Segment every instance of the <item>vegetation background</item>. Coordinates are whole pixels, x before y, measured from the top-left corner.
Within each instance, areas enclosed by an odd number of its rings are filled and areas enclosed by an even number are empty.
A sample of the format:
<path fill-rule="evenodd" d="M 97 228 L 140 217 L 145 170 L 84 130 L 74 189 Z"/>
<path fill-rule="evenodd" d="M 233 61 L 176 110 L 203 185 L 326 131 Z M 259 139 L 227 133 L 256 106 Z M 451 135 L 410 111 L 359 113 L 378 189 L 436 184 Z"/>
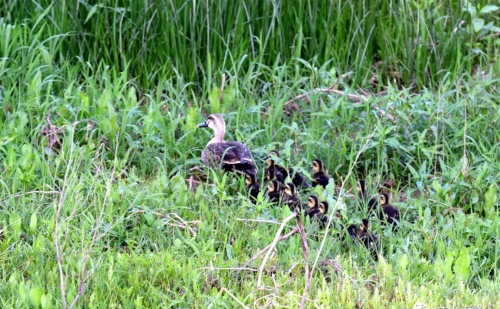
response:
<path fill-rule="evenodd" d="M 1 0 L 0 9 L 0 308 L 173 308 L 299 307 L 305 284 L 304 265 L 314 265 L 306 308 L 411 308 L 418 300 L 431 308 L 499 307 L 500 221 L 498 187 L 500 179 L 499 81 L 500 65 L 500 13 L 498 1 L 406 0 L 290 1 L 268 0 L 182 0 L 129 1 Z M 306 221 L 311 260 L 304 260 L 298 235 L 281 242 L 264 266 L 263 287 L 257 290 L 257 272 L 243 270 L 241 278 L 232 278 L 232 268 L 239 267 L 273 240 L 288 210 L 272 207 L 264 200 L 256 206 L 248 201 L 241 181 L 228 175 L 209 174 L 213 186 L 201 186 L 194 193 L 185 182 L 190 168 L 200 164 L 199 155 L 210 135 L 196 130 L 196 123 L 212 112 L 224 113 L 228 127 L 227 139 L 247 142 L 261 167 L 264 154 L 277 147 L 282 151 L 284 164 L 308 171 L 312 158 L 321 157 L 338 187 L 345 180 L 343 198 L 333 203 L 333 187 L 318 193 L 346 212 L 350 221 L 357 222 L 368 214 L 357 210 L 359 201 L 348 197 L 358 178 L 358 166 L 364 165 L 372 194 L 383 181 L 393 180 L 393 200 L 403 213 L 401 227 L 393 232 L 374 221 L 372 229 L 380 236 L 384 257 L 375 262 L 362 246 L 344 244 L 331 233 L 320 250 L 322 232 Z M 250 266 L 255 269 L 261 265 L 261 257 Z"/>

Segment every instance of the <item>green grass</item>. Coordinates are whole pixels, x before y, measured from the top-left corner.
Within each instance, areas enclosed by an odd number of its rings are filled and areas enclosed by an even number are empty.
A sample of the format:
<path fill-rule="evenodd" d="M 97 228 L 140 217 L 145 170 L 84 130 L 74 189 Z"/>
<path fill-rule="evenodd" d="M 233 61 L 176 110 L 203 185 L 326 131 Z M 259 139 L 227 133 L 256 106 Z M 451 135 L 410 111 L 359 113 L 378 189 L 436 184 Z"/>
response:
<path fill-rule="evenodd" d="M 500 226 L 499 203 L 500 163 L 499 60 L 498 16 L 485 0 L 466 7 L 457 1 L 351 1 L 343 2 L 305 1 L 292 5 L 276 1 L 211 1 L 103 2 L 96 6 L 70 1 L 3 1 L 0 16 L 0 308 L 63 308 L 56 243 L 63 253 L 62 269 L 68 306 L 75 297 L 84 271 L 88 284 L 75 308 L 236 308 L 240 306 L 231 294 L 249 307 L 298 307 L 305 283 L 304 264 L 334 258 L 344 269 L 339 273 L 316 266 L 306 308 L 410 308 L 419 300 L 430 307 L 499 306 Z M 282 221 L 290 212 L 267 204 L 251 205 L 238 178 L 213 172 L 209 176 L 215 186 L 189 191 L 185 181 L 190 167 L 200 164 L 200 152 L 210 138 L 208 131 L 196 130 L 196 124 L 211 112 L 224 113 L 228 129 L 226 139 L 247 142 L 262 171 L 264 154 L 276 147 L 281 150 L 284 163 L 308 172 L 311 161 L 320 156 L 338 186 L 345 179 L 359 151 L 367 144 L 358 162 L 365 166 L 372 194 L 382 180 L 395 180 L 394 201 L 403 213 L 401 227 L 393 232 L 373 220 L 373 229 L 381 238 L 384 257 L 375 262 L 362 246 L 346 245 L 329 235 L 321 252 L 316 225 L 306 222 L 312 261 L 304 261 L 298 234 L 279 244 L 266 265 L 266 271 L 277 265 L 274 276 L 264 272 L 263 283 L 267 289 L 257 290 L 257 273 L 243 272 L 240 281 L 231 277 L 232 271 L 219 268 L 240 267 L 252 256 L 272 241 L 280 225 L 252 220 Z M 341 74 L 352 72 L 337 87 L 347 94 L 371 93 L 367 102 L 353 102 L 348 97 L 312 91 L 333 85 Z M 340 204 L 351 221 L 358 222 L 367 214 L 358 210 L 359 200 L 346 198 Z M 285 108 L 285 101 L 310 91 L 309 100 L 295 100 L 297 110 Z M 345 192 L 355 186 L 359 173 L 357 164 L 347 181 Z M 178 216 L 190 224 L 195 234 L 173 225 Z M 45 133 L 54 124 L 60 144 Z M 221 101 L 220 89 L 224 73 L 227 77 Z M 251 267 L 258 268 L 262 259 L 256 260 Z M 376 107 L 390 114 L 382 117 Z M 323 195 L 332 200 L 330 189 Z"/>

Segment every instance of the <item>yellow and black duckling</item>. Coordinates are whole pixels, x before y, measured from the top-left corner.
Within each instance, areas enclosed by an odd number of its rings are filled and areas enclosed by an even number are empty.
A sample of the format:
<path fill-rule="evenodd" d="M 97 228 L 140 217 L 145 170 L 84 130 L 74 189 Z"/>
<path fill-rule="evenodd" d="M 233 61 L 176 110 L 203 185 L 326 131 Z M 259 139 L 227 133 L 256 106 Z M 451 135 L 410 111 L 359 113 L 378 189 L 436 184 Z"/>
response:
<path fill-rule="evenodd" d="M 256 174 L 256 168 L 250 152 L 247 146 L 241 142 L 227 142 L 223 140 L 225 134 L 226 124 L 221 114 L 211 114 L 204 123 L 197 124 L 199 128 L 210 127 L 214 132 L 214 138 L 208 142 L 207 146 L 203 149 L 201 157 L 203 164 L 213 167 L 220 167 L 226 171 L 234 171 L 247 174 Z"/>
<path fill-rule="evenodd" d="M 308 216 L 313 220 L 319 220 L 319 225 L 321 229 L 325 229 L 327 222 L 328 224 L 328 218 L 326 215 L 328 212 L 328 202 L 325 201 L 318 204 L 318 197 L 313 195 L 308 198 L 307 204 L 309 208 L 306 212 L 306 216 Z"/>
<path fill-rule="evenodd" d="M 389 203 L 389 194 L 385 193 L 381 193 L 379 201 L 380 205 L 379 212 L 379 218 L 382 222 L 384 225 L 386 221 L 390 224 L 393 224 L 399 222 L 400 218 L 400 210 Z"/>
<path fill-rule="evenodd" d="M 370 252 L 373 257 L 377 257 L 379 252 L 380 252 L 380 243 L 376 234 L 370 232 L 370 225 L 369 220 L 365 218 L 366 219 L 362 219 L 362 222 L 360 226 L 359 231 L 356 235 L 363 244 Z"/>
<path fill-rule="evenodd" d="M 359 197 L 362 201 L 366 202 L 367 198 L 368 199 L 368 195 L 366 182 L 364 179 L 360 179 L 358 183 L 357 189 Z M 378 201 L 376 197 L 371 197 L 368 201 L 368 211 L 371 212 L 377 208 L 378 206 Z"/>
<path fill-rule="evenodd" d="M 275 160 L 274 160 L 273 156 L 279 158 L 280 156 L 279 152 L 276 150 L 272 150 L 266 158 L 268 167 L 267 168 L 265 172 L 265 174 L 267 179 L 267 175 L 273 175 L 273 179 L 277 179 L 279 182 L 284 183 L 286 178 L 288 177 L 288 171 L 283 166 L 276 164 Z M 268 178 L 268 180 L 272 180 L 270 179 Z"/>
<path fill-rule="evenodd" d="M 281 184 L 285 183 L 284 182 L 283 176 L 282 178 L 280 173 L 280 177 L 278 176 L 278 172 L 276 169 L 272 168 L 273 169 L 266 169 L 265 173 L 265 177 L 267 182 L 270 182 L 274 180 L 278 181 Z"/>
<path fill-rule="evenodd" d="M 295 184 L 291 183 L 287 183 L 284 189 L 283 204 L 288 206 L 289 207 L 291 211 L 299 213 L 302 211 L 302 201 L 297 197 L 297 193 Z"/>
<path fill-rule="evenodd" d="M 256 180 L 256 176 L 253 174 L 246 174 L 245 179 L 247 191 L 253 203 L 254 202 L 255 203 L 260 192 L 260 184 L 258 184 Z"/>
<path fill-rule="evenodd" d="M 266 194 L 268 198 L 271 203 L 277 203 L 280 201 L 281 197 L 281 187 L 279 182 L 275 179 L 271 181 L 270 181 L 267 187 Z"/>
<path fill-rule="evenodd" d="M 319 159 L 315 159 L 312 164 L 313 172 L 314 170 L 313 177 L 314 181 L 312 183 L 313 187 L 315 187 L 318 185 L 322 186 L 324 189 L 328 185 L 330 177 L 328 175 L 324 168 L 323 162 Z"/>

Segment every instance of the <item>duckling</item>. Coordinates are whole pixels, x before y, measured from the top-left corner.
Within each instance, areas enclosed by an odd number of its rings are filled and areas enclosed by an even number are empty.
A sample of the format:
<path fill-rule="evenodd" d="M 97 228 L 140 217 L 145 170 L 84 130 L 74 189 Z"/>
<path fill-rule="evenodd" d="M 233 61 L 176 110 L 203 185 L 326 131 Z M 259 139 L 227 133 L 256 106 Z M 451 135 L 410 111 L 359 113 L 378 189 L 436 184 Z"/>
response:
<path fill-rule="evenodd" d="M 320 213 L 322 214 L 320 224 L 320 228 L 323 229 L 328 225 L 329 220 L 327 214 L 329 209 L 329 205 L 327 201 L 322 201 L 324 202 L 321 202 L 319 207 L 320 209 Z"/>
<path fill-rule="evenodd" d="M 276 150 L 272 150 L 268 155 L 266 158 L 268 166 L 265 172 L 267 176 L 268 172 L 275 171 L 274 175 L 276 179 L 282 183 L 284 183 L 286 178 L 288 177 L 288 171 L 283 166 L 276 164 L 275 159 L 274 161 L 273 156 L 278 157 L 279 159 L 280 153 Z"/>
<path fill-rule="evenodd" d="M 311 219 L 320 213 L 318 197 L 314 195 L 310 195 L 307 201 L 307 204 L 309 208 L 306 212 L 306 216 L 309 216 Z"/>
<path fill-rule="evenodd" d="M 368 250 L 369 250 L 373 257 L 376 257 L 380 251 L 380 244 L 378 238 L 376 234 L 370 232 L 370 225 L 369 220 L 365 218 L 366 219 L 362 219 L 362 223 L 361 223 L 359 231 L 357 235 L 360 240 Z"/>
<path fill-rule="evenodd" d="M 277 180 L 280 184 L 284 184 L 285 179 L 281 173 L 279 173 L 277 169 L 273 168 L 267 168 L 265 172 L 265 177 L 268 182 L 272 181 L 273 180 Z"/>
<path fill-rule="evenodd" d="M 366 182 L 364 179 L 360 179 L 358 183 L 357 189 L 359 197 L 362 201 L 366 201 L 368 197 Z M 371 212 L 377 208 L 378 206 L 378 201 L 376 197 L 373 197 L 369 199 L 368 204 L 368 211 Z"/>
<path fill-rule="evenodd" d="M 381 193 L 380 196 L 379 203 L 381 206 L 379 209 L 379 218 L 382 222 L 384 225 L 386 220 L 389 224 L 394 224 L 400 220 L 400 213 L 399 209 L 389 204 L 389 195 L 386 193 Z"/>
<path fill-rule="evenodd" d="M 273 203 L 277 203 L 280 201 L 281 195 L 281 190 L 280 183 L 276 180 L 272 180 L 268 185 L 266 194 L 268 197 L 270 202 Z"/>
<path fill-rule="evenodd" d="M 223 140 L 226 127 L 225 122 L 221 114 L 211 114 L 204 123 L 197 124 L 199 128 L 210 127 L 214 132 L 214 138 L 208 142 L 207 146 L 203 149 L 201 157 L 202 161 L 204 164 L 212 167 L 219 166 L 226 171 L 233 171 L 248 174 L 256 174 L 256 168 L 250 152 L 247 146 L 241 142 L 226 142 Z"/>
<path fill-rule="evenodd" d="M 314 172 L 313 176 L 314 180 L 312 183 L 313 187 L 317 186 L 318 185 L 322 186 L 324 189 L 328 185 L 330 177 L 328 175 L 324 168 L 323 162 L 319 159 L 315 159 L 314 161 L 313 159 L 312 167 Z"/>
<path fill-rule="evenodd" d="M 247 191 L 253 203 L 254 202 L 255 203 L 260 192 L 260 186 L 261 185 L 256 182 L 256 176 L 253 174 L 245 174 L 245 179 Z"/>
<path fill-rule="evenodd" d="M 284 190 L 283 204 L 289 206 L 290 210 L 294 212 L 300 213 L 302 209 L 302 202 L 297 196 L 296 186 L 292 183 L 287 183 Z"/>
<path fill-rule="evenodd" d="M 306 216 L 308 216 L 312 219 L 319 219 L 320 224 L 320 228 L 323 229 L 325 228 L 327 223 L 328 223 L 328 217 L 324 214 L 327 214 L 329 206 L 327 201 L 322 202 L 318 205 L 318 197 L 313 195 L 308 198 L 307 204 L 309 208 L 306 212 Z"/>
<path fill-rule="evenodd" d="M 307 181 L 305 176 L 301 173 L 299 171 L 295 171 L 293 168 L 289 168 L 288 171 L 291 176 L 292 180 L 292 183 L 297 187 L 303 188 L 307 188 L 311 186 Z"/>

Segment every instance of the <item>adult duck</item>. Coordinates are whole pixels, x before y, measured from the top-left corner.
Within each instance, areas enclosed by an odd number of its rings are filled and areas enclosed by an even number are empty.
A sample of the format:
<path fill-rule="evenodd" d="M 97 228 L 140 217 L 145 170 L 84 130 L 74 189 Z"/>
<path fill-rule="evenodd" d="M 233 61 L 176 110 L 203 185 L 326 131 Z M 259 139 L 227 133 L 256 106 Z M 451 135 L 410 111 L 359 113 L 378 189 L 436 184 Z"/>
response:
<path fill-rule="evenodd" d="M 225 133 L 226 127 L 224 119 L 221 114 L 213 114 L 207 117 L 205 122 L 198 124 L 199 129 L 200 128 L 210 127 L 214 132 L 214 138 L 211 139 L 203 150 L 201 156 L 202 162 L 206 165 L 213 167 L 220 167 L 226 171 L 234 171 L 236 172 L 255 175 L 257 171 L 249 149 L 244 143 L 235 141 L 236 142 L 227 142 L 223 140 Z"/>

